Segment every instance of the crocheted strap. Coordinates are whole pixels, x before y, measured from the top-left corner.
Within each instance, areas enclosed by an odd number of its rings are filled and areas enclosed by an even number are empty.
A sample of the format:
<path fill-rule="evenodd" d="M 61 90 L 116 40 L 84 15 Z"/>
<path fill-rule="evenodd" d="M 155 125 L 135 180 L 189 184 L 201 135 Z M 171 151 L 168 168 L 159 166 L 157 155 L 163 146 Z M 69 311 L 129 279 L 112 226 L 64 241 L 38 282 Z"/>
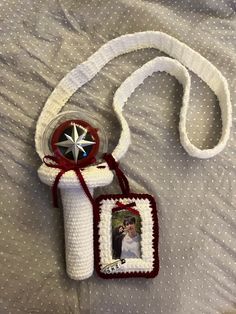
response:
<path fill-rule="evenodd" d="M 35 138 L 36 150 L 42 159 L 44 155 L 43 148 L 43 136 L 45 129 L 49 123 L 60 111 L 65 104 L 75 91 L 93 78 L 109 61 L 118 56 L 136 50 L 146 48 L 155 48 L 160 50 L 177 60 L 175 60 L 165 57 L 158 57 L 152 60 L 133 73 L 120 87 L 116 92 L 113 103 L 114 109 L 120 122 L 122 129 L 121 136 L 118 144 L 112 154 L 118 160 L 125 154 L 130 143 L 130 131 L 127 122 L 122 114 L 122 110 L 125 103 L 133 92 L 144 80 L 147 77 L 158 71 L 164 71 L 176 77 L 183 86 L 184 90 L 183 103 L 180 114 L 179 130 L 181 143 L 187 152 L 192 156 L 200 158 L 207 158 L 212 157 L 221 152 L 224 148 L 229 138 L 232 121 L 232 112 L 228 85 L 226 80 L 219 70 L 202 56 L 183 43 L 165 33 L 152 31 L 124 35 L 110 41 L 105 44 L 86 61 L 79 65 L 70 72 L 61 80 L 48 99 L 42 111 L 37 124 Z M 221 137 L 217 145 L 210 149 L 199 149 L 191 143 L 187 135 L 186 126 L 191 81 L 190 76 L 185 67 L 187 67 L 197 75 L 211 88 L 218 98 L 221 111 L 222 123 L 222 132 Z"/>

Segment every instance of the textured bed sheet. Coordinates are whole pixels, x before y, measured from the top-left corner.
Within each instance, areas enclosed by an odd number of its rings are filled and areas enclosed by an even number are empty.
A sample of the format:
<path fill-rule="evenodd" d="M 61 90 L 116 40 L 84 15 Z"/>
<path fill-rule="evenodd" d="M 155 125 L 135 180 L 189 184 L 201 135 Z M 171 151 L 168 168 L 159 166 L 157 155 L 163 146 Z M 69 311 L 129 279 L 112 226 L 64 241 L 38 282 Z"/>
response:
<path fill-rule="evenodd" d="M 163 31 L 186 43 L 216 65 L 228 80 L 233 105 L 236 99 L 236 35 L 235 1 L 219 0 L 143 1 L 139 0 L 89 1 L 63 0 L 40 1 L 32 0 L 1 0 L 1 113 L 0 136 L 1 141 L 0 230 L 1 272 L 0 313 L 58 313 L 105 314 L 112 313 L 215 314 L 236 313 L 236 204 L 235 200 L 236 148 L 233 137 L 235 132 L 235 113 L 230 140 L 226 149 L 213 159 L 202 160 L 189 157 L 180 145 L 178 133 L 178 122 L 182 96 L 182 88 L 174 78 L 164 73 L 157 73 L 147 79 L 135 92 L 126 104 L 125 114 L 132 131 L 132 144 L 126 156 L 120 163 L 129 177 L 132 191 L 152 193 L 157 199 L 160 230 L 159 248 L 160 262 L 159 276 L 152 280 L 138 279 L 102 280 L 96 275 L 85 281 L 77 282 L 68 278 L 65 271 L 63 222 L 62 211 L 52 207 L 50 189 L 38 180 L 37 169 L 41 163 L 35 151 L 34 140 L 36 122 L 47 98 L 60 79 L 69 71 L 87 58 L 103 44 L 109 40 L 123 34 L 149 30 Z M 119 140 L 120 128 L 111 107 L 113 94 L 125 78 L 144 63 L 163 53 L 154 49 L 147 49 L 119 57 L 109 63 L 93 80 L 74 95 L 64 109 L 82 109 L 95 115 L 105 125 L 109 139 L 109 152 Z M 202 148 L 213 147 L 219 138 L 221 130 L 220 112 L 217 99 L 211 91 L 199 78 L 192 74 L 191 104 L 188 114 L 188 133 L 193 143 Z M 120 192 L 115 181 L 111 186 L 96 192 Z"/>

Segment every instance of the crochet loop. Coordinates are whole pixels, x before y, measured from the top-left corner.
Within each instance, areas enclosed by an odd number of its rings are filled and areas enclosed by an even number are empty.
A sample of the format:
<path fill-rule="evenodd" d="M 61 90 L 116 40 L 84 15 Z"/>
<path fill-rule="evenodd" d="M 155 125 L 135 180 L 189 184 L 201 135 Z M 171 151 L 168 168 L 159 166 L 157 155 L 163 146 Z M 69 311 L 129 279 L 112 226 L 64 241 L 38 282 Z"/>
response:
<path fill-rule="evenodd" d="M 119 163 L 116 161 L 112 155 L 113 154 L 104 154 L 103 158 L 107 163 L 110 169 L 110 170 L 114 170 L 116 174 L 121 190 L 124 195 L 129 195 L 130 193 L 130 189 L 128 180 L 123 172 L 119 167 Z"/>

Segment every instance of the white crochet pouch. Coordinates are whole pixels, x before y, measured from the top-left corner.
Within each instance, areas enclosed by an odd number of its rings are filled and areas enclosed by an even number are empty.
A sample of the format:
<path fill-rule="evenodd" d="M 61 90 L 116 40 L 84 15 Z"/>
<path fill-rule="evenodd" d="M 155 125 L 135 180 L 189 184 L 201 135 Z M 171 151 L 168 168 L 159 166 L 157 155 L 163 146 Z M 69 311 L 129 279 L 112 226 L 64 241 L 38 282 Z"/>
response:
<path fill-rule="evenodd" d="M 134 91 L 147 77 L 158 71 L 164 71 L 175 77 L 183 86 L 183 99 L 180 114 L 179 130 L 181 143 L 189 155 L 198 158 L 210 158 L 221 152 L 226 145 L 229 138 L 232 119 L 230 96 L 227 81 L 216 67 L 199 54 L 178 40 L 164 33 L 155 31 L 148 31 L 124 35 L 112 40 L 105 44 L 86 61 L 76 67 L 62 79 L 47 100 L 38 120 L 36 128 L 35 140 L 36 150 L 40 158 L 44 161 L 38 171 L 40 179 L 49 186 L 54 186 L 55 193 L 55 180 L 60 190 L 64 215 L 65 237 L 67 272 L 71 278 L 79 280 L 88 278 L 92 275 L 94 268 L 93 209 L 93 201 L 92 196 L 95 187 L 109 185 L 114 177 L 106 162 L 102 161 L 94 165 L 91 158 L 88 164 L 84 163 L 83 167 L 77 163 L 79 153 L 89 154 L 88 150 L 83 153 L 84 145 L 84 126 L 77 125 L 76 130 L 81 134 L 68 134 L 67 140 L 60 139 L 61 142 L 69 141 L 75 146 L 67 147 L 73 154 L 75 160 L 73 167 L 64 164 L 65 151 L 63 156 L 55 156 L 53 148 L 49 147 L 50 152 L 44 150 L 45 133 L 52 120 L 56 118 L 65 104 L 77 89 L 89 81 L 101 70 L 104 65 L 117 56 L 136 50 L 146 48 L 156 48 L 173 57 L 158 57 L 148 62 L 136 71 L 121 84 L 114 97 L 113 102 L 114 111 L 120 122 L 122 130 L 118 145 L 111 154 L 117 162 L 125 155 L 130 143 L 130 133 L 128 125 L 122 113 L 123 106 Z M 218 98 L 221 111 L 222 123 L 222 136 L 216 146 L 211 149 L 199 149 L 190 142 L 186 130 L 186 123 L 191 81 L 187 68 L 199 76 L 211 88 Z M 96 143 L 96 139 L 92 135 L 88 141 Z M 49 153 L 51 160 L 43 159 Z M 129 239 L 125 239 L 126 247 Z M 56 167 L 49 166 L 49 162 Z M 137 198 L 133 202 L 138 203 Z M 74 118 L 80 120 L 79 116 Z"/>

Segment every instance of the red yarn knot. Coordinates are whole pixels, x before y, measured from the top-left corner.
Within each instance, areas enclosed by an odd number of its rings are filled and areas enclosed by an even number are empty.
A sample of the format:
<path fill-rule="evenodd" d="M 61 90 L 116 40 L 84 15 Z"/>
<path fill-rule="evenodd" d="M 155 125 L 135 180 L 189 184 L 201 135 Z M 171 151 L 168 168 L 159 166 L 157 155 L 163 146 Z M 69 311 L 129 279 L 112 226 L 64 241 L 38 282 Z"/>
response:
<path fill-rule="evenodd" d="M 103 158 L 107 163 L 110 169 L 110 170 L 114 170 L 116 173 L 119 183 L 121 189 L 123 194 L 126 195 L 127 195 L 130 193 L 130 189 L 128 181 L 125 175 L 121 169 L 119 168 L 119 164 L 114 158 L 112 155 L 113 154 L 104 154 Z"/>
<path fill-rule="evenodd" d="M 95 203 L 81 172 L 79 165 L 70 163 L 65 161 L 65 160 L 58 158 L 54 156 L 53 156 L 48 155 L 44 156 L 43 161 L 48 167 L 60 169 L 60 171 L 57 175 L 54 182 L 52 187 L 53 205 L 54 207 L 58 207 L 58 199 L 57 195 L 58 185 L 61 178 L 64 173 L 71 170 L 75 171 L 76 174 L 80 183 L 86 194 L 93 206 L 95 206 Z M 95 159 L 90 161 L 90 164 L 94 162 L 96 160 Z"/>
<path fill-rule="evenodd" d="M 112 155 L 113 154 L 109 154 L 105 153 L 103 157 L 104 159 L 108 164 L 110 169 L 113 170 L 117 170 L 115 169 L 119 168 L 119 164 L 114 158 Z"/>

